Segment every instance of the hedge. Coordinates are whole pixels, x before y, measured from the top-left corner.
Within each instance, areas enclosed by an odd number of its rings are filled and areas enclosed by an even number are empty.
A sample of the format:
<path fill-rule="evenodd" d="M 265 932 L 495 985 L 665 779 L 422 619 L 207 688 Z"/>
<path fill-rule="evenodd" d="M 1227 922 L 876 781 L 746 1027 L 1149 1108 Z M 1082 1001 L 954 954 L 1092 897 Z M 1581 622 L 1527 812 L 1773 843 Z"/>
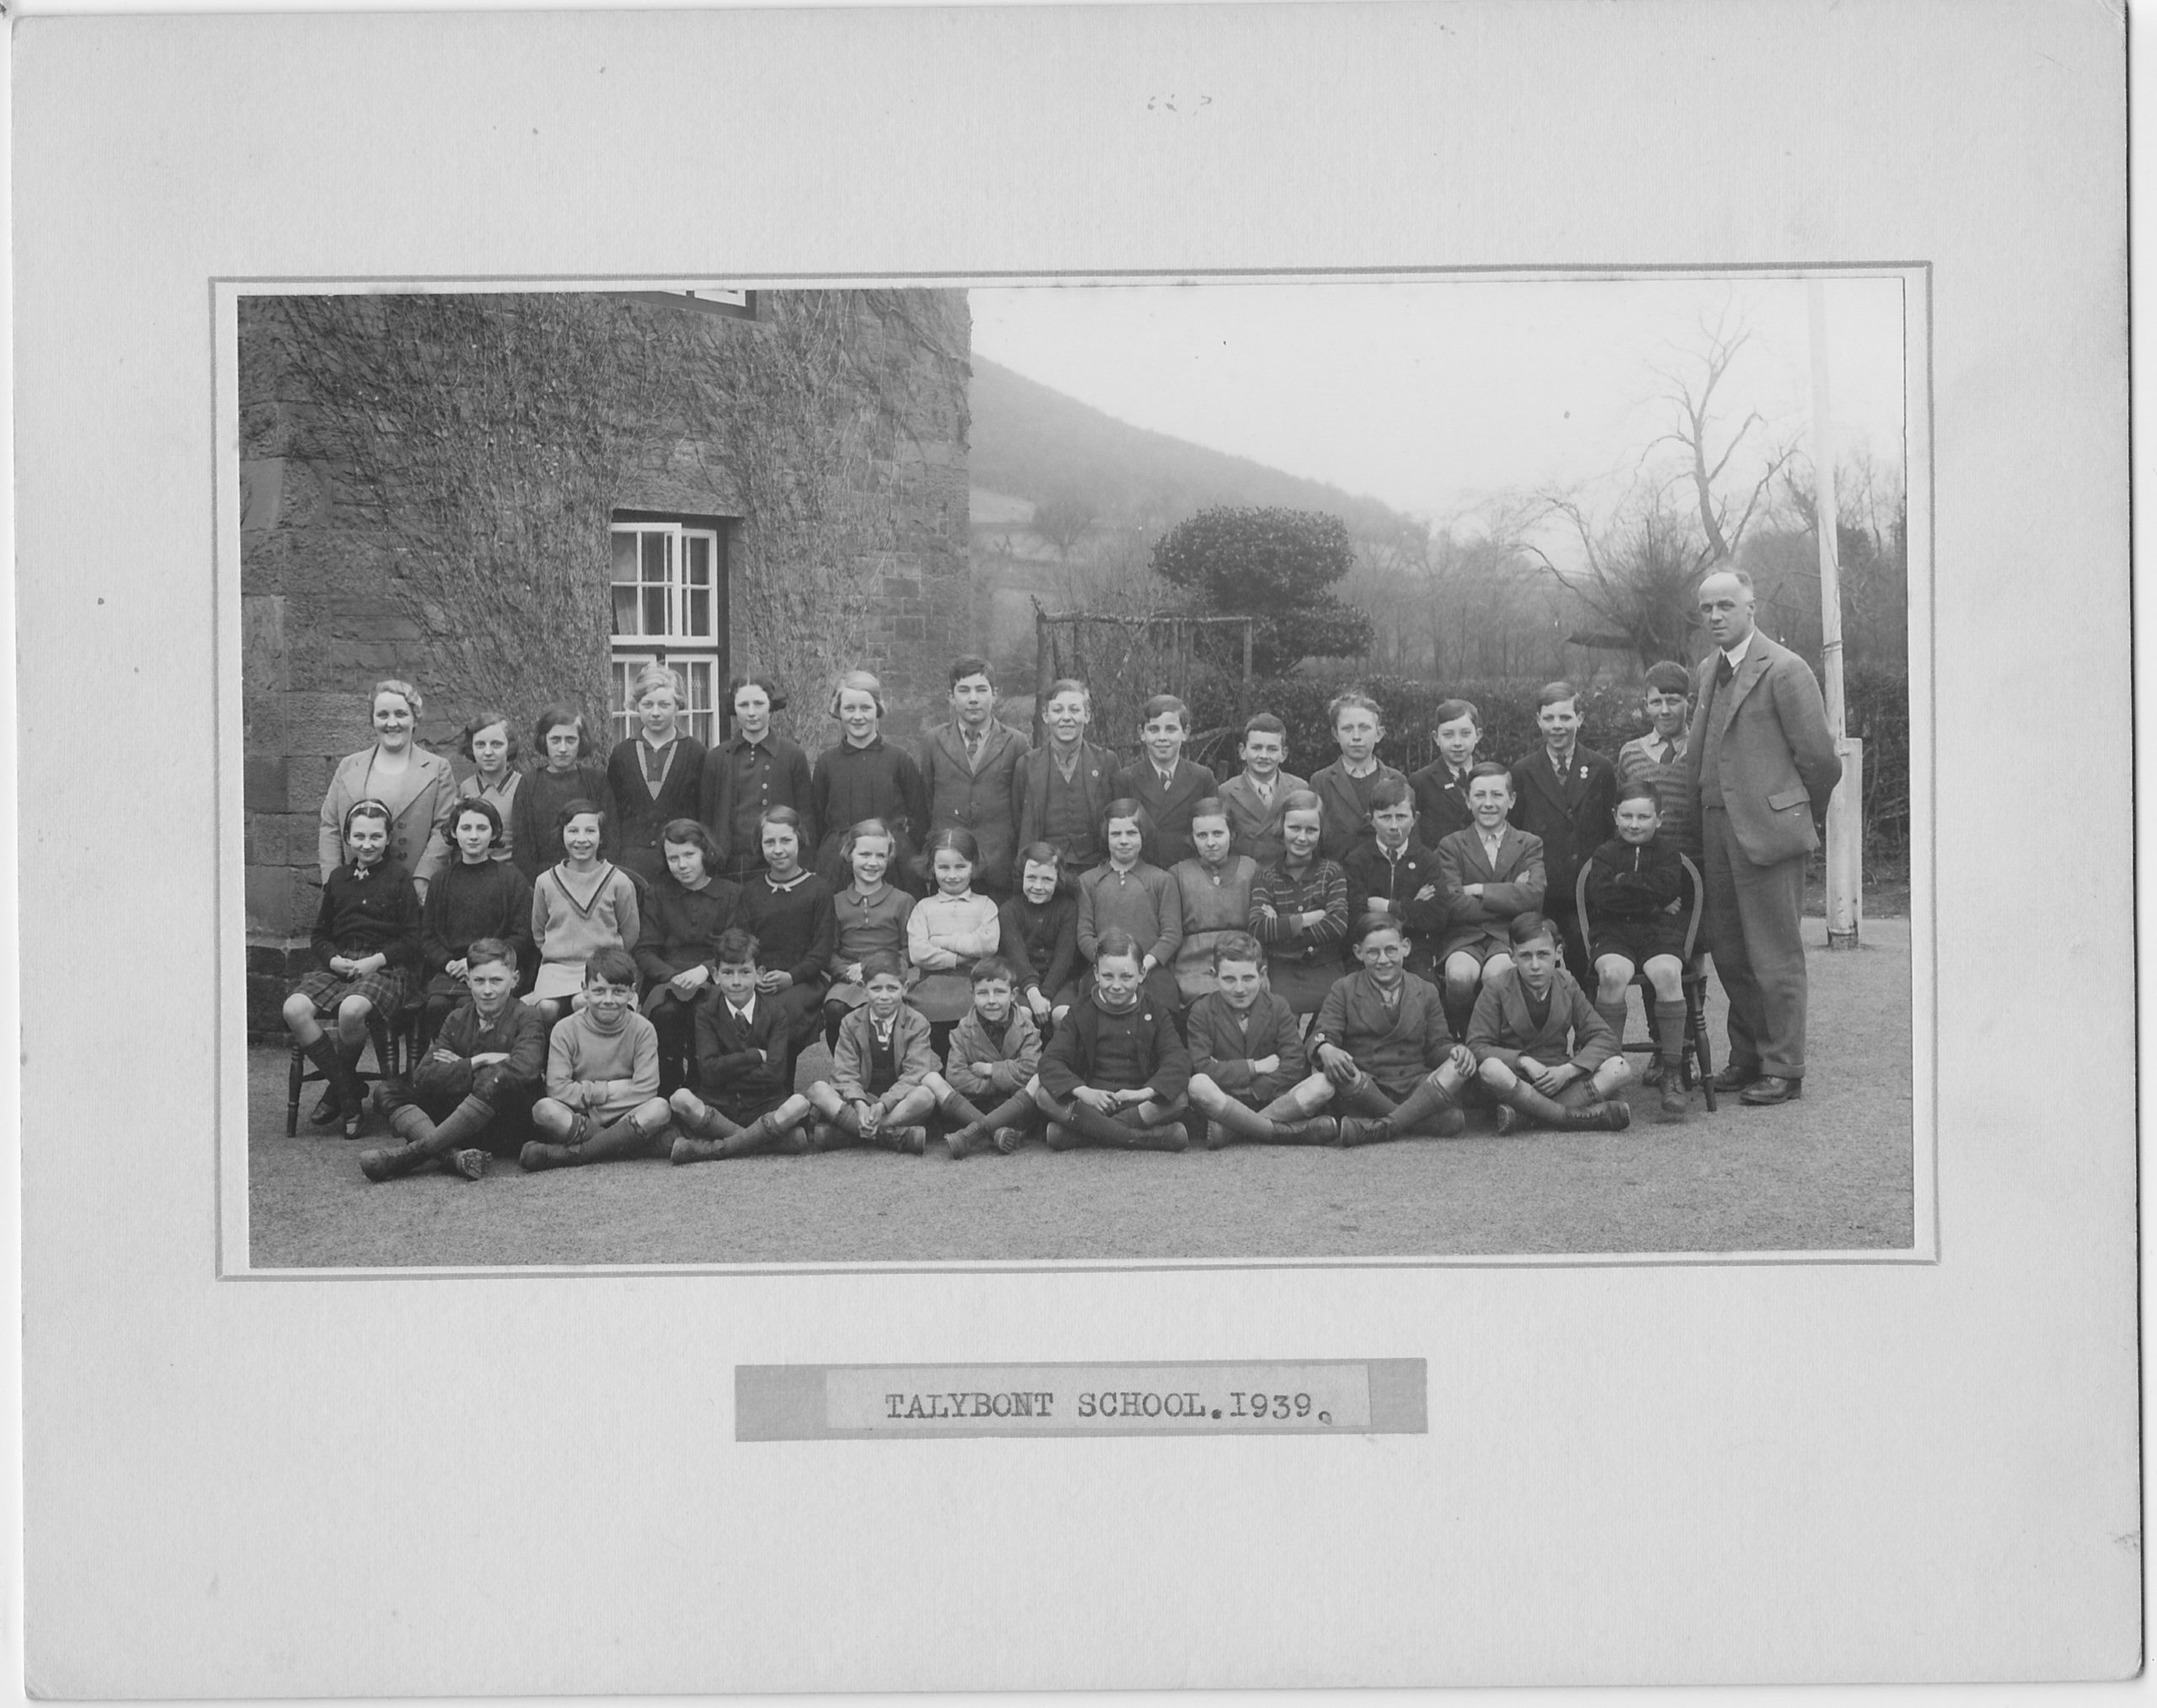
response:
<path fill-rule="evenodd" d="M 1351 686 L 1369 694 L 1382 708 L 1386 728 L 1379 754 L 1385 762 L 1411 773 L 1436 758 L 1430 714 L 1445 699 L 1463 698 L 1477 704 L 1483 722 L 1480 754 L 1508 763 L 1539 748 L 1542 740 L 1535 720 L 1535 696 L 1543 679 L 1519 677 L 1438 685 L 1420 677 L 1298 674 L 1244 683 L 1244 704 L 1250 712 L 1271 710 L 1287 725 L 1290 769 L 1301 773 L 1330 762 L 1337 752 L 1325 714 L 1332 698 Z M 1865 742 L 1865 856 L 1868 867 L 1905 865 L 1909 852 L 1908 695 L 1906 674 L 1874 665 L 1846 671 L 1845 705 L 1849 733 Z M 1648 731 L 1644 683 L 1591 683 L 1580 694 L 1583 743 L 1613 757 L 1624 742 Z M 1240 726 L 1234 683 L 1213 688 L 1194 705 L 1193 756 L 1223 775 L 1238 769 Z"/>

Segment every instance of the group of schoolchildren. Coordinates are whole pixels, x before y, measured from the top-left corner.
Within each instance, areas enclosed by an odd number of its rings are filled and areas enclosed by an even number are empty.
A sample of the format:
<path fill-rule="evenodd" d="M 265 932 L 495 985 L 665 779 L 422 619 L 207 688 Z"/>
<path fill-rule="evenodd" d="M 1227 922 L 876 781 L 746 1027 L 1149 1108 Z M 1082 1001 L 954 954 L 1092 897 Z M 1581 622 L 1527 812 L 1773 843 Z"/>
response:
<path fill-rule="evenodd" d="M 710 749 L 678 730 L 682 685 L 663 665 L 634 677 L 627 700 L 638 727 L 597 770 L 581 718 L 555 708 L 538 720 L 538 765 L 520 773 L 508 718 L 483 712 L 463 735 L 475 768 L 433 831 L 424 882 L 389 854 L 390 810 L 362 798 L 341 816 L 342 861 L 324 884 L 312 972 L 286 1004 L 286 1021 L 328 1083 L 316 1122 L 356 1137 L 371 1100 L 399 1142 L 361 1154 L 366 1177 L 383 1181 L 435 1164 L 474 1180 L 498 1153 L 533 1170 L 656 1154 L 682 1163 L 866 1144 L 920 1155 L 936 1133 L 953 1159 L 1025 1143 L 1172 1150 L 1245 1142 L 1346 1145 L 1464 1132 L 1470 1105 L 1488 1104 L 1501 1133 L 1523 1124 L 1618 1131 L 1628 1125 L 1625 991 L 1646 977 L 1663 1119 L 1683 1120 L 1686 672 L 1673 664 L 1649 673 L 1650 731 L 1610 760 L 1579 745 L 1576 692 L 1557 682 L 1538 696 L 1543 748 L 1507 767 L 1480 758 L 1478 709 L 1447 699 L 1434 712 L 1435 762 L 1410 777 L 1379 761 L 1380 709 L 1351 692 L 1329 709 L 1339 758 L 1304 779 L 1289 772 L 1282 720 L 1260 713 L 1241 732 L 1242 772 L 1224 780 L 1183 755 L 1191 717 L 1173 696 L 1149 699 L 1130 762 L 1088 741 L 1088 688 L 1060 680 L 1041 704 L 1042 745 L 997 720 L 989 667 L 971 656 L 951 666 L 952 715 L 911 752 L 881 738 L 882 688 L 865 672 L 843 676 L 828 708 L 843 733 L 814 763 L 771 725 L 784 701 L 768 680 L 736 682 L 731 736 Z M 367 1090 L 356 1068 L 369 1012 L 395 1013 L 409 992 L 424 999 L 423 1043 L 410 1074 Z M 832 1069 L 796 1094 L 795 1061 L 822 1031 Z M 1573 904 L 1584 861 L 1589 932 Z"/>

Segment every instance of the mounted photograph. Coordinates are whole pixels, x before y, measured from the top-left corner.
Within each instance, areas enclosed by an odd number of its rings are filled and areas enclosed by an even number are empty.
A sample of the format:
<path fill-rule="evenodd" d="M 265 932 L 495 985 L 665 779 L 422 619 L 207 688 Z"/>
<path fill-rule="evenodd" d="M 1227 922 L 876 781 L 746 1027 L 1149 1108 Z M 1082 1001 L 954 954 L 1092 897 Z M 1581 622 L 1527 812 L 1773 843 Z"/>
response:
<path fill-rule="evenodd" d="M 1929 566 L 1908 517 L 1929 477 L 1927 272 L 1886 265 L 1785 270 L 1031 279 L 219 284 L 221 567 L 238 656 L 226 665 L 226 845 L 244 850 L 227 956 L 228 1063 L 219 1159 L 225 1272 L 1929 1259 L 1932 1228 Z"/>

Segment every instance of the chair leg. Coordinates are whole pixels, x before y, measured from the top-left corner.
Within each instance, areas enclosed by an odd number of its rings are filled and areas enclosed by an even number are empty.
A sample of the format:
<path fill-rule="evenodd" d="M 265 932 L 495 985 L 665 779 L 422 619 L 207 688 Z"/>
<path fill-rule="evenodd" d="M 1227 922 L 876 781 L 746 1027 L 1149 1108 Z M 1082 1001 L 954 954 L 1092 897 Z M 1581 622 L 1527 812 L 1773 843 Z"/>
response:
<path fill-rule="evenodd" d="M 305 1078 L 306 1061 L 302 1049 L 296 1043 L 292 1049 L 288 1079 L 288 1100 L 286 1114 L 286 1137 L 296 1138 L 299 1109 Z"/>
<path fill-rule="evenodd" d="M 1705 988 L 1700 985 L 1686 989 L 1688 1041 L 1697 1061 L 1705 1111 L 1715 1113 L 1716 1103 L 1710 1046 L 1705 1019 Z"/>

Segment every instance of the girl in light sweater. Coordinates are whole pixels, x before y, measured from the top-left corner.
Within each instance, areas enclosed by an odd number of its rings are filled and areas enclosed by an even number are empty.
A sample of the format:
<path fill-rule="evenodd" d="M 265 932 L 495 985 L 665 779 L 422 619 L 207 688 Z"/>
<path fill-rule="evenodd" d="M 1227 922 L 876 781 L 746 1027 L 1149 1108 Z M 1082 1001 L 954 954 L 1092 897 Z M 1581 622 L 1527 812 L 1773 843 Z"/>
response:
<path fill-rule="evenodd" d="M 995 902 L 974 892 L 972 886 L 979 859 L 978 846 L 970 831 L 945 828 L 930 837 L 927 850 L 935 891 L 914 906 L 907 918 L 908 958 L 924 975 L 912 993 L 910 1002 L 932 1022 L 933 1045 L 940 1056 L 954 1025 L 972 1008 L 971 972 L 975 960 L 998 952 L 1001 931 Z"/>
<path fill-rule="evenodd" d="M 540 957 L 533 991 L 523 999 L 538 1006 L 550 1026 L 568 1008 L 581 1007 L 586 963 L 602 949 L 627 949 L 638 940 L 641 929 L 637 890 L 628 874 L 599 856 L 603 832 L 602 809 L 591 800 L 571 800 L 559 810 L 556 825 L 565 853 L 562 862 L 542 872 L 533 886 L 531 932 Z"/>

